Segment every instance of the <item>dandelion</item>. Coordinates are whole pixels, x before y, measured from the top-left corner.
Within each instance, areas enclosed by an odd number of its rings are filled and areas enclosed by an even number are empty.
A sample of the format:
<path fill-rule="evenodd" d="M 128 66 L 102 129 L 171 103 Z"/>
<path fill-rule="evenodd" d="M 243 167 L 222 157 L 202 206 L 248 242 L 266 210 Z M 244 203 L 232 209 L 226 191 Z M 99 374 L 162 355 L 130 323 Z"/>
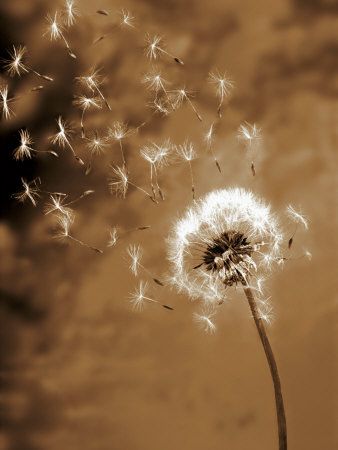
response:
<path fill-rule="evenodd" d="M 166 116 L 170 114 L 170 111 L 166 103 L 164 102 L 160 99 L 153 99 L 155 100 L 150 103 L 150 107 L 154 110 L 155 114 L 156 112 L 164 116 Z"/>
<path fill-rule="evenodd" d="M 256 145 L 261 138 L 261 130 L 254 124 L 252 125 L 246 122 L 241 124 L 238 130 L 238 139 L 244 141 L 246 149 L 249 153 L 250 150 L 252 160 L 251 163 L 251 171 L 253 176 L 257 175 L 254 162 L 255 146 L 251 145 L 256 142 Z"/>
<path fill-rule="evenodd" d="M 14 198 L 18 201 L 23 203 L 28 199 L 29 199 L 35 208 L 37 205 L 37 200 L 40 196 L 38 184 L 39 179 L 35 179 L 30 182 L 27 182 L 24 178 L 20 178 L 24 189 L 20 192 L 13 195 Z"/>
<path fill-rule="evenodd" d="M 79 14 L 75 6 L 75 4 L 74 0 L 66 0 L 63 13 L 66 26 L 69 27 L 73 26 L 75 24 L 76 18 Z"/>
<path fill-rule="evenodd" d="M 147 57 L 151 60 L 153 59 L 155 60 L 160 56 L 158 55 L 163 54 L 174 60 L 177 64 L 184 65 L 183 61 L 179 58 L 173 55 L 164 49 L 160 44 L 162 41 L 162 37 L 156 35 L 152 37 L 148 34 L 146 34 L 146 49 L 145 49 Z"/>
<path fill-rule="evenodd" d="M 156 193 L 155 186 L 162 200 L 164 200 L 164 195 L 162 190 L 159 185 L 158 176 L 158 170 L 168 164 L 170 158 L 172 145 L 169 139 L 167 139 L 160 145 L 153 143 L 143 146 L 140 150 L 140 156 L 144 159 L 149 163 L 150 167 L 150 183 L 154 199 L 156 197 Z"/>
<path fill-rule="evenodd" d="M 31 159 L 32 157 L 32 153 L 47 153 L 52 155 L 58 158 L 58 154 L 56 152 L 48 150 L 44 151 L 45 150 L 35 150 L 30 146 L 34 143 L 28 131 L 29 130 L 21 129 L 20 131 L 19 129 L 20 141 L 20 146 L 15 149 L 13 153 L 14 159 L 23 161 L 26 158 Z"/>
<path fill-rule="evenodd" d="M 108 129 L 108 137 L 118 142 L 119 144 L 121 155 L 123 166 L 126 167 L 126 161 L 123 146 L 122 141 L 130 132 L 128 129 L 127 125 L 122 122 L 117 121 L 115 122 L 114 122 L 112 127 Z"/>
<path fill-rule="evenodd" d="M 84 138 L 85 136 L 84 120 L 84 116 L 85 112 L 91 108 L 95 109 L 99 109 L 101 108 L 99 99 L 95 97 L 89 97 L 85 95 L 80 95 L 82 96 L 79 96 L 75 99 L 74 104 L 79 107 L 82 111 L 80 122 L 81 132 L 81 137 Z"/>
<path fill-rule="evenodd" d="M 14 99 L 15 98 L 8 98 L 8 85 L 7 85 L 0 88 L 0 97 L 1 97 L 0 101 L 2 110 L 2 114 L 3 118 L 7 120 L 11 118 L 14 114 L 9 105 Z"/>
<path fill-rule="evenodd" d="M 75 218 L 74 214 L 57 214 L 57 228 L 55 232 L 55 238 L 65 241 L 66 240 L 70 240 L 81 246 L 85 247 L 99 254 L 103 254 L 103 251 L 100 249 L 92 246 L 85 242 L 74 237 L 70 232 L 71 226 L 73 225 Z"/>
<path fill-rule="evenodd" d="M 96 92 L 101 98 L 105 104 L 107 108 L 107 109 L 111 110 L 111 108 L 100 88 L 104 81 L 99 73 L 99 72 L 98 68 L 97 70 L 92 69 L 88 75 L 77 77 L 76 80 L 82 85 L 94 93 Z"/>
<path fill-rule="evenodd" d="M 220 118 L 222 117 L 222 108 L 224 101 L 224 99 L 230 95 L 234 85 L 233 81 L 227 77 L 225 73 L 222 76 L 217 69 L 215 72 L 209 72 L 209 82 L 216 85 L 216 94 L 219 99 L 219 104 L 217 110 L 217 112 Z"/>
<path fill-rule="evenodd" d="M 217 168 L 220 173 L 221 173 L 221 168 L 219 163 L 216 157 L 215 153 L 213 149 L 214 135 L 214 123 L 212 123 L 207 131 L 204 136 L 204 140 L 206 144 L 207 148 L 207 151 L 211 153 Z"/>
<path fill-rule="evenodd" d="M 67 123 L 63 120 L 61 116 L 59 116 L 57 120 L 57 123 L 59 131 L 53 136 L 50 139 L 52 143 L 52 144 L 56 144 L 60 146 L 61 148 L 65 148 L 67 146 L 71 151 L 75 159 L 82 165 L 84 165 L 84 163 L 82 159 L 76 154 L 74 149 L 70 141 L 70 136 L 72 132 L 72 131 Z"/>
<path fill-rule="evenodd" d="M 52 15 L 47 15 L 48 28 L 45 34 L 49 34 L 50 36 L 50 40 L 52 41 L 60 39 L 62 39 L 65 45 L 69 55 L 71 57 L 76 60 L 76 57 L 64 35 L 62 25 L 59 23 L 58 18 L 58 14 L 56 11 L 54 17 L 50 16 Z"/>
<path fill-rule="evenodd" d="M 211 308 L 205 308 L 207 309 L 203 310 L 201 314 L 197 313 L 193 313 L 193 318 L 196 323 L 200 326 L 203 331 L 207 333 L 212 334 L 216 332 L 216 326 L 212 320 L 213 318 L 216 314 L 215 310 Z"/>
<path fill-rule="evenodd" d="M 183 145 L 178 145 L 177 150 L 178 155 L 182 160 L 187 162 L 189 167 L 189 171 L 191 180 L 191 185 L 192 197 L 194 201 L 195 199 L 195 190 L 194 177 L 192 167 L 192 161 L 197 157 L 194 147 L 192 143 L 186 140 Z"/>
<path fill-rule="evenodd" d="M 164 283 L 157 278 L 153 276 L 153 275 L 141 262 L 142 257 L 143 255 L 143 251 L 140 245 L 130 244 L 127 248 L 127 253 L 129 257 L 130 262 L 129 267 L 134 276 L 138 276 L 141 269 L 157 284 L 164 287 Z"/>
<path fill-rule="evenodd" d="M 201 116 L 192 102 L 190 98 L 193 94 L 192 92 L 188 91 L 187 91 L 184 86 L 183 88 L 172 91 L 171 91 L 173 99 L 174 109 L 176 109 L 180 107 L 184 101 L 186 101 L 192 109 L 199 121 L 203 121 Z"/>
<path fill-rule="evenodd" d="M 304 216 L 299 211 L 298 213 L 292 205 L 288 205 L 286 209 L 286 213 L 287 215 L 290 219 L 291 220 L 296 223 L 296 225 L 294 231 L 292 235 L 288 241 L 288 248 L 290 249 L 293 243 L 294 238 L 297 232 L 298 228 L 299 225 L 303 225 L 306 231 L 308 228 L 308 223 Z"/>
<path fill-rule="evenodd" d="M 130 303 L 131 303 L 134 310 L 138 311 L 142 311 L 145 305 L 145 303 L 155 303 L 161 306 L 166 309 L 171 310 L 173 310 L 173 308 L 167 305 L 163 304 L 162 305 L 159 301 L 152 298 L 148 296 L 147 291 L 148 293 L 148 283 L 141 280 L 139 284 L 138 288 L 136 288 L 134 292 L 130 294 L 129 299 L 130 297 Z"/>
<path fill-rule="evenodd" d="M 155 203 L 157 203 L 156 199 L 155 199 L 144 189 L 131 182 L 126 168 L 124 165 L 123 167 L 117 166 L 111 166 L 112 174 L 108 185 L 110 189 L 110 192 L 120 198 L 125 199 L 128 190 L 128 186 L 131 185 L 144 194 L 151 200 Z"/>
<path fill-rule="evenodd" d="M 278 221 L 271 211 L 269 206 L 250 192 L 242 189 L 235 188 L 213 191 L 197 202 L 186 211 L 183 217 L 176 222 L 168 239 L 168 252 L 173 274 L 172 283 L 181 291 L 185 292 L 193 299 L 203 299 L 206 305 L 215 304 L 219 299 L 210 297 L 210 292 L 226 291 L 233 286 L 242 286 L 250 307 L 269 365 L 275 391 L 279 438 L 279 450 L 287 450 L 286 423 L 280 382 L 275 359 L 264 326 L 262 315 L 251 288 L 256 278 L 270 269 L 265 257 L 273 261 L 277 260 L 283 237 Z"/>
<path fill-rule="evenodd" d="M 26 47 L 21 45 L 17 47 L 13 46 L 13 50 L 8 52 L 10 57 L 9 59 L 5 60 L 5 69 L 8 74 L 12 77 L 16 75 L 20 76 L 24 73 L 28 73 L 30 72 L 39 77 L 50 82 L 55 81 L 51 77 L 42 74 L 38 72 L 23 62 L 23 58 L 27 51 Z"/>

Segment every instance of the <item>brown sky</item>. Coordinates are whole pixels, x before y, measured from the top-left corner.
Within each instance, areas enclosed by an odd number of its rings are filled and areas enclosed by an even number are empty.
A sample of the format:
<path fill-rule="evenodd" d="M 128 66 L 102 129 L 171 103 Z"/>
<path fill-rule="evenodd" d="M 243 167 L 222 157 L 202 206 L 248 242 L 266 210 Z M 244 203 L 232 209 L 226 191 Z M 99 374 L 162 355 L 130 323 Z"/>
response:
<path fill-rule="evenodd" d="M 289 203 L 301 208 L 310 223 L 309 232 L 299 229 L 293 245 L 294 257 L 309 249 L 313 258 L 290 261 L 268 279 L 266 297 L 271 296 L 275 321 L 267 328 L 278 362 L 286 405 L 290 450 L 332 450 L 338 447 L 337 325 L 338 299 L 336 292 L 337 212 L 337 8 L 331 1 L 202 1 L 192 0 L 103 2 L 77 1 L 81 16 L 66 34 L 78 59 L 71 60 L 61 42 L 50 42 L 45 35 L 45 14 L 63 6 L 59 1 L 3 0 L 0 5 L 3 49 L 22 42 L 27 45 L 30 65 L 55 78 L 54 83 L 42 82 L 30 75 L 10 80 L 4 73 L 1 80 L 9 82 L 11 95 L 18 97 L 13 106 L 16 116 L 10 121 L 0 121 L 3 179 L 10 173 L 9 181 L 2 184 L 4 214 L 0 224 L 1 323 L 2 363 L 1 450 L 158 450 L 187 449 L 271 450 L 277 448 L 272 386 L 261 346 L 243 294 L 233 290 L 217 315 L 217 334 L 210 336 L 198 329 L 191 318 L 198 305 L 167 287 L 151 285 L 152 295 L 176 309 L 172 312 L 149 305 L 143 313 L 133 313 L 127 298 L 139 281 L 127 270 L 126 246 L 135 242 L 144 246 L 144 265 L 161 278 L 167 273 L 165 242 L 171 223 L 191 202 L 188 165 L 175 162 L 159 174 L 167 199 L 157 205 L 132 188 L 125 200 L 115 198 L 108 193 L 109 162 L 121 163 L 118 145 L 110 146 L 105 155 L 95 158 L 92 172 L 88 176 L 67 151 L 59 150 L 59 159 L 43 156 L 29 163 L 12 162 L 12 152 L 17 145 L 17 131 L 24 126 L 32 132 L 36 148 L 48 149 L 48 137 L 56 131 L 55 119 L 60 114 L 74 125 L 74 146 L 86 161 L 88 155 L 79 134 L 79 113 L 72 104 L 73 95 L 81 91 L 73 80 L 95 66 L 100 67 L 105 78 L 103 89 L 113 109 L 87 115 L 86 128 L 103 132 L 115 120 L 125 120 L 132 128 L 149 119 L 149 123 L 126 141 L 126 153 L 132 179 L 149 190 L 149 170 L 139 156 L 139 147 L 152 140 L 159 142 L 169 137 L 177 145 L 187 138 L 193 141 L 200 157 L 193 164 L 197 196 L 221 187 L 242 186 L 264 197 L 281 216 Z M 184 85 L 195 92 L 193 100 L 203 118 L 201 124 L 187 104 L 166 118 L 154 116 L 147 105 L 151 96 L 140 80 L 151 67 L 143 52 L 145 32 L 163 34 L 168 49 L 186 62 L 183 68 L 163 57 L 157 65 L 174 88 Z M 72 199 L 88 188 L 96 191 L 76 205 L 74 235 L 106 251 L 102 256 L 76 245 L 63 245 L 53 239 L 54 219 L 43 214 L 44 194 L 36 208 L 14 202 L 9 196 L 20 189 L 20 176 L 30 179 L 40 176 L 43 190 L 67 192 Z M 235 82 L 235 91 L 216 130 L 215 150 L 223 172 L 219 174 L 211 158 L 206 156 L 203 135 L 213 121 L 217 121 L 217 98 L 206 76 L 213 70 L 227 71 Z M 254 178 L 243 146 L 235 136 L 242 121 L 257 123 L 263 132 Z M 107 32 L 120 7 L 129 9 L 135 17 L 135 29 L 116 29 L 105 39 L 93 46 L 93 39 Z M 117 224 L 123 230 L 151 224 L 151 229 L 127 234 L 115 248 L 105 249 L 109 228 Z M 30 94 L 31 87 L 45 83 L 45 90 Z M 110 11 L 110 17 L 94 14 L 98 8 Z"/>

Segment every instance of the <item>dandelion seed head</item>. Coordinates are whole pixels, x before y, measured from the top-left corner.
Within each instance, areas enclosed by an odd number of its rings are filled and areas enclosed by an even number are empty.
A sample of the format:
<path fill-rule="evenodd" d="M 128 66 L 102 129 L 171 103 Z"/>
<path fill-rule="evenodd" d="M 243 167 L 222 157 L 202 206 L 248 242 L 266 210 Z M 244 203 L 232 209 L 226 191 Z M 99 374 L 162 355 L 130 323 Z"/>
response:
<path fill-rule="evenodd" d="M 112 174 L 108 184 L 111 193 L 116 195 L 116 196 L 124 199 L 126 196 L 128 188 L 128 175 L 127 171 L 125 167 L 116 166 L 112 166 L 111 168 L 112 170 Z"/>
<path fill-rule="evenodd" d="M 117 122 L 114 122 L 112 127 L 108 129 L 108 134 L 109 138 L 114 139 L 112 140 L 120 141 L 125 138 L 128 134 L 129 130 L 128 131 L 128 126 L 124 123 L 119 121 L 115 121 Z"/>
<path fill-rule="evenodd" d="M 34 207 L 38 206 L 37 205 L 37 199 L 40 197 L 38 183 L 38 179 L 32 180 L 31 182 L 27 182 L 24 178 L 20 178 L 23 186 L 23 190 L 13 196 L 16 200 L 23 203 L 28 199 L 30 200 Z"/>
<path fill-rule="evenodd" d="M 70 229 L 74 222 L 75 218 L 74 214 L 59 214 L 56 216 L 57 220 L 57 227 L 55 233 L 55 237 L 62 240 L 67 238 L 70 234 Z"/>
<path fill-rule="evenodd" d="M 23 160 L 26 158 L 31 158 L 31 152 L 33 149 L 29 146 L 33 144 L 33 141 L 29 134 L 28 130 L 22 129 L 19 131 L 20 139 L 20 146 L 16 148 L 13 154 L 15 160 Z"/>
<path fill-rule="evenodd" d="M 120 25 L 122 26 L 126 26 L 134 28 L 134 23 L 133 25 L 134 18 L 128 10 L 122 9 L 120 12 L 120 17 L 121 17 L 120 21 Z"/>
<path fill-rule="evenodd" d="M 47 32 L 45 33 L 49 33 L 51 41 L 57 40 L 58 39 L 62 37 L 62 27 L 58 21 L 58 12 L 55 12 L 54 17 L 48 14 L 46 19 L 48 24 Z"/>
<path fill-rule="evenodd" d="M 107 247 L 112 247 L 116 245 L 119 238 L 118 234 L 118 230 L 116 227 L 112 227 L 109 231 L 109 240 L 107 244 Z"/>
<path fill-rule="evenodd" d="M 16 75 L 21 76 L 23 72 L 24 73 L 26 73 L 29 71 L 23 62 L 23 58 L 26 52 L 26 47 L 21 45 L 17 47 L 13 46 L 13 50 L 9 52 L 10 59 L 9 60 L 5 60 L 5 66 L 4 66 L 7 73 L 12 77 Z"/>
<path fill-rule="evenodd" d="M 183 144 L 178 146 L 177 149 L 177 153 L 180 158 L 186 161 L 190 161 L 194 160 L 197 156 L 197 155 L 192 142 L 186 141 Z"/>
<path fill-rule="evenodd" d="M 97 155 L 103 153 L 108 145 L 106 137 L 102 137 L 95 133 L 93 137 L 89 138 L 87 138 L 87 142 L 86 145 L 88 149 L 92 155 L 97 154 Z"/>
<path fill-rule="evenodd" d="M 138 276 L 138 273 L 140 265 L 140 261 L 143 253 L 141 248 L 140 245 L 130 244 L 127 249 L 127 253 L 130 259 L 129 269 L 130 269 L 132 273 L 136 276 Z"/>
<path fill-rule="evenodd" d="M 100 99 L 96 97 L 89 97 L 85 95 L 81 95 L 76 98 L 74 102 L 75 105 L 84 110 L 86 110 L 90 108 L 95 108 L 99 109 L 101 107 L 100 103 Z"/>
<path fill-rule="evenodd" d="M 239 126 L 238 133 L 238 139 L 244 141 L 247 145 L 251 146 L 252 142 L 261 139 L 261 129 L 257 127 L 256 123 L 252 125 L 246 122 Z"/>
<path fill-rule="evenodd" d="M 2 115 L 6 120 L 10 119 L 13 115 L 14 114 L 10 107 L 9 108 L 9 104 L 13 99 L 8 99 L 8 85 L 6 85 L 0 88 L 0 95 L 1 99 L 0 99 L 2 111 Z"/>
<path fill-rule="evenodd" d="M 308 222 L 302 213 L 297 211 L 296 210 L 292 205 L 288 205 L 286 211 L 286 212 L 288 216 L 293 222 L 298 223 L 303 225 L 306 230 L 308 229 Z"/>
<path fill-rule="evenodd" d="M 216 326 L 212 320 L 216 313 L 215 310 L 211 309 L 204 309 L 200 314 L 195 312 L 194 314 L 193 312 L 193 319 L 196 324 L 206 333 L 210 334 L 214 334 L 216 331 Z"/>
<path fill-rule="evenodd" d="M 50 201 L 46 203 L 44 207 L 44 211 L 45 215 L 56 212 L 62 215 L 68 216 L 73 214 L 73 211 L 69 208 L 68 208 L 63 204 L 66 202 L 67 196 L 62 194 L 51 194 L 49 198 L 50 198 Z"/>
<path fill-rule="evenodd" d="M 165 86 L 169 83 L 162 77 L 162 73 L 155 68 L 154 68 L 149 72 L 143 76 L 142 81 L 145 85 L 146 84 L 148 89 L 157 92 L 161 90 L 165 90 Z"/>
<path fill-rule="evenodd" d="M 217 69 L 217 71 L 209 73 L 209 82 L 215 84 L 216 86 L 216 92 L 218 97 L 222 100 L 226 97 L 229 96 L 234 86 L 234 82 L 229 78 L 228 78 L 226 74 L 221 75 L 219 71 Z"/>
<path fill-rule="evenodd" d="M 63 148 L 68 144 L 69 146 L 69 140 L 71 132 L 71 130 L 69 126 L 66 121 L 63 120 L 61 116 L 59 116 L 57 120 L 57 124 L 59 131 L 53 136 L 50 139 L 53 144 L 57 144 L 61 146 Z"/>
<path fill-rule="evenodd" d="M 160 50 L 161 52 L 161 48 L 159 45 L 163 38 L 157 35 L 151 36 L 148 34 L 146 34 L 146 39 L 145 37 L 146 43 L 146 53 L 147 57 L 151 60 L 153 59 L 156 60 L 159 56 Z"/>
<path fill-rule="evenodd" d="M 138 311 L 142 311 L 145 305 L 145 303 L 147 299 L 148 283 L 141 280 L 138 287 L 136 288 L 134 292 L 130 294 L 129 298 L 131 303 L 134 310 Z"/>
<path fill-rule="evenodd" d="M 239 188 L 213 191 L 193 204 L 175 224 L 168 240 L 168 254 L 175 277 L 173 284 L 180 290 L 186 293 L 193 299 L 201 298 L 206 302 L 210 302 L 210 293 L 215 292 L 214 301 L 219 301 L 219 293 L 224 292 L 225 288 L 239 284 L 249 284 L 257 277 L 262 277 L 278 260 L 281 243 L 281 234 L 277 220 L 271 212 L 270 207 L 250 192 Z"/>
<path fill-rule="evenodd" d="M 161 168 L 165 166 L 169 163 L 171 154 L 172 145 L 169 139 L 167 139 L 161 143 L 163 144 L 157 144 L 153 142 L 149 144 L 144 146 L 140 149 L 140 153 L 141 157 L 151 164 L 157 168 Z"/>
<path fill-rule="evenodd" d="M 76 18 L 79 14 L 78 11 L 75 6 L 75 1 L 73 0 L 66 0 L 65 3 L 64 11 L 65 19 L 66 26 L 69 27 L 73 26 L 76 20 Z"/>

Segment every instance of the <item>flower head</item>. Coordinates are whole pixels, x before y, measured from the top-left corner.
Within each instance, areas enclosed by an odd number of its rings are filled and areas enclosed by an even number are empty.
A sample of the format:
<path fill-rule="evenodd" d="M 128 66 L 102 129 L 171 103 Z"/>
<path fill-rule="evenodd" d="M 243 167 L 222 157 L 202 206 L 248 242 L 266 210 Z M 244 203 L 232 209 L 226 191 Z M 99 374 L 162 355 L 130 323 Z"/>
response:
<path fill-rule="evenodd" d="M 116 166 L 112 166 L 112 175 L 109 181 L 109 187 L 112 194 L 114 194 L 119 197 L 124 198 L 125 198 L 127 193 L 128 187 L 128 176 L 127 169 L 124 167 Z"/>
<path fill-rule="evenodd" d="M 168 240 L 169 255 L 174 275 L 172 279 L 173 284 L 192 298 L 200 298 L 207 302 L 220 302 L 223 291 L 228 287 L 239 284 L 252 284 L 259 273 L 268 269 L 273 261 L 277 260 L 282 238 L 277 221 L 268 206 L 250 192 L 238 188 L 213 191 L 190 207 L 182 218 L 177 221 Z"/>
<path fill-rule="evenodd" d="M 27 182 L 24 178 L 20 178 L 24 189 L 18 193 L 13 196 L 16 200 L 23 203 L 24 202 L 28 199 L 30 200 L 34 207 L 37 205 L 37 199 L 40 197 L 38 183 L 38 179 L 32 180 L 31 182 Z"/>
<path fill-rule="evenodd" d="M 132 273 L 136 276 L 138 275 L 138 271 L 140 266 L 140 261 L 142 257 L 142 250 L 140 246 L 141 245 L 137 245 L 131 244 L 133 245 L 129 245 L 127 249 L 127 253 L 130 259 L 130 263 L 129 267 Z"/>
<path fill-rule="evenodd" d="M 216 85 L 216 91 L 217 95 L 221 101 L 226 97 L 229 96 L 234 86 L 234 82 L 230 79 L 229 79 L 225 73 L 222 76 L 218 70 L 217 71 L 209 73 L 209 82 Z"/>
<path fill-rule="evenodd" d="M 23 129 L 19 131 L 20 137 L 20 146 L 15 149 L 14 154 L 13 152 L 14 159 L 19 160 L 23 160 L 26 158 L 31 158 L 31 152 L 34 150 L 29 146 L 33 144 L 33 141 L 28 131 L 24 129 Z"/>
<path fill-rule="evenodd" d="M 23 72 L 24 73 L 28 73 L 28 69 L 23 62 L 23 58 L 26 52 L 26 47 L 20 45 L 20 46 L 17 47 L 13 46 L 13 50 L 9 52 L 10 59 L 9 60 L 5 60 L 5 68 L 8 74 L 12 77 L 16 75 L 21 76 Z"/>

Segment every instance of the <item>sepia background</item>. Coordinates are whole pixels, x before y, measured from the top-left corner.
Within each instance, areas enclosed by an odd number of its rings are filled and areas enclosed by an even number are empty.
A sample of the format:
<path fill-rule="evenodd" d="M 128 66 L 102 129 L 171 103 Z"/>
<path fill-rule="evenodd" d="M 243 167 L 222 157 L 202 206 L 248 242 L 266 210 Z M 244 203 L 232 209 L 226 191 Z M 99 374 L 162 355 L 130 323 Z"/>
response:
<path fill-rule="evenodd" d="M 167 198 L 156 206 L 132 187 L 125 200 L 117 199 L 108 191 L 109 162 L 120 163 L 118 146 L 111 145 L 103 156 L 95 158 L 92 172 L 88 176 L 66 150 L 54 148 L 61 156 L 57 159 L 43 155 L 26 162 L 15 162 L 11 154 L 18 145 L 18 129 L 28 127 L 38 149 L 50 149 L 48 138 L 57 131 L 55 120 L 60 114 L 74 125 L 73 145 L 85 160 L 89 156 L 79 136 L 79 112 L 71 102 L 79 89 L 73 78 L 86 74 L 91 67 L 100 67 L 105 79 L 103 87 L 113 110 L 87 114 L 86 127 L 103 132 L 115 120 L 124 120 L 132 128 L 146 120 L 150 121 L 124 144 L 131 176 L 139 185 L 149 189 L 148 165 L 138 156 L 142 144 L 169 138 L 178 145 L 187 138 L 193 141 L 200 157 L 193 164 L 197 197 L 219 187 L 243 186 L 264 197 L 281 216 L 289 203 L 301 209 L 310 222 L 309 232 L 299 229 L 294 241 L 292 257 L 310 251 L 313 257 L 290 260 L 270 277 L 266 294 L 273 306 L 274 319 L 268 330 L 279 367 L 285 400 L 291 450 L 332 450 L 338 448 L 337 293 L 337 183 L 338 5 L 333 0 L 274 0 L 143 1 L 77 0 L 80 14 L 75 25 L 65 32 L 78 59 L 71 59 L 60 41 L 50 42 L 46 29 L 45 15 L 63 7 L 62 2 L 37 0 L 0 0 L 1 57 L 5 59 L 12 44 L 26 44 L 30 66 L 55 78 L 52 84 L 28 75 L 11 79 L 3 72 L 1 82 L 9 84 L 15 118 L 0 121 L 1 143 L 0 303 L 1 319 L 1 450 L 54 450 L 65 449 L 100 450 L 193 450 L 269 450 L 277 448 L 273 391 L 267 364 L 244 296 L 233 289 L 216 317 L 217 331 L 213 336 L 203 333 L 191 319 L 199 306 L 166 287 L 151 285 L 152 296 L 174 307 L 172 312 L 150 305 L 141 313 L 133 312 L 127 297 L 139 282 L 127 269 L 126 246 L 138 242 L 144 249 L 144 265 L 161 278 L 167 273 L 165 239 L 172 223 L 191 201 L 187 164 L 177 163 L 162 170 L 160 177 Z M 186 104 L 166 118 L 153 115 L 148 105 L 150 94 L 140 80 L 152 65 L 144 55 L 144 33 L 163 34 L 168 49 L 186 62 L 182 67 L 163 57 L 157 65 L 173 88 L 184 85 L 195 92 L 193 101 L 204 119 L 201 124 Z M 10 196 L 21 189 L 20 177 L 31 180 L 39 176 L 44 190 L 65 192 L 73 199 L 89 188 L 96 192 L 77 203 L 73 235 L 105 250 L 103 256 L 72 243 L 65 245 L 53 238 L 56 220 L 43 214 L 44 196 L 35 209 L 29 203 L 19 204 Z M 207 82 L 208 72 L 217 68 L 228 73 L 235 82 L 234 93 L 217 128 L 215 150 L 223 171 L 219 174 L 211 158 L 206 156 L 203 135 L 216 118 L 217 102 L 213 86 Z M 242 121 L 259 124 L 263 136 L 255 174 L 253 178 L 243 145 L 235 136 Z M 136 28 L 116 28 L 101 42 L 91 45 L 97 37 L 110 30 L 120 8 L 129 9 L 135 17 Z M 113 249 L 106 247 L 110 226 L 125 230 L 148 224 L 151 229 L 126 234 Z M 96 15 L 96 9 L 107 9 L 109 16 Z M 33 86 L 44 84 L 44 90 L 30 92 Z"/>

